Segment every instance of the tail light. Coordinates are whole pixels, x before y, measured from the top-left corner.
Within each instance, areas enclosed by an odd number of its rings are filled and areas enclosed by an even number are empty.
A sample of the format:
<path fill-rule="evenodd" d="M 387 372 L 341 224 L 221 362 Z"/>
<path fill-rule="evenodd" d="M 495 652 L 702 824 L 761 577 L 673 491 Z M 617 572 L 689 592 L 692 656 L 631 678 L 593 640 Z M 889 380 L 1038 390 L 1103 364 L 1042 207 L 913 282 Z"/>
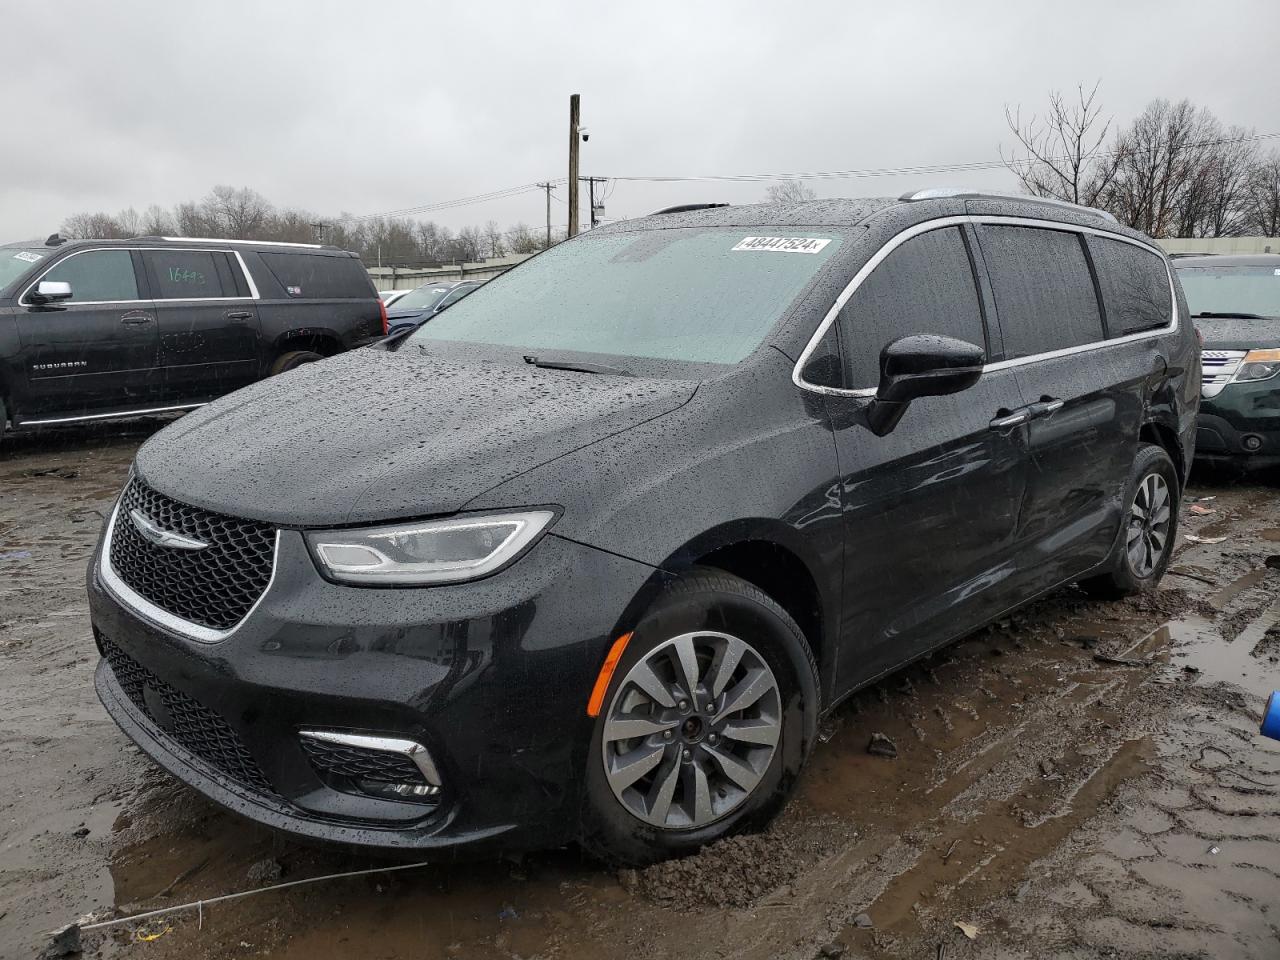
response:
<path fill-rule="evenodd" d="M 378 302 L 380 313 L 381 327 L 383 336 L 387 335 L 389 331 L 389 320 L 385 302 L 379 296 Z"/>

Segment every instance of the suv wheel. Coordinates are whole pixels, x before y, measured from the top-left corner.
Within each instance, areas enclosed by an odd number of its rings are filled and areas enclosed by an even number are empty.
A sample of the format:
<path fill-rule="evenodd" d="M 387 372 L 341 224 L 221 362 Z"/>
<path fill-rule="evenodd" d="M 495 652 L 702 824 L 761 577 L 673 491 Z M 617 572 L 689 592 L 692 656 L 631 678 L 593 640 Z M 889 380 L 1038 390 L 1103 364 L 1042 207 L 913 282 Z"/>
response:
<path fill-rule="evenodd" d="M 1109 572 L 1081 582 L 1081 586 L 1090 594 L 1101 599 L 1113 599 L 1155 589 L 1171 559 L 1179 516 L 1180 484 L 1176 468 L 1165 450 L 1154 444 L 1142 444 L 1139 448 L 1126 489 L 1125 509 L 1122 527 L 1111 557 Z"/>
<path fill-rule="evenodd" d="M 324 355 L 308 350 L 286 351 L 274 360 L 269 370 L 269 375 L 273 376 L 293 369 L 301 365 L 318 361 L 324 359 Z"/>
<path fill-rule="evenodd" d="M 691 853 L 707 843 L 736 832 L 761 827 L 782 807 L 812 743 L 817 717 L 817 676 L 812 654 L 799 627 L 783 609 L 756 587 L 727 573 L 700 569 L 671 586 L 641 619 L 611 680 L 587 756 L 587 783 L 582 840 L 588 849 L 610 862 L 637 864 Z"/>

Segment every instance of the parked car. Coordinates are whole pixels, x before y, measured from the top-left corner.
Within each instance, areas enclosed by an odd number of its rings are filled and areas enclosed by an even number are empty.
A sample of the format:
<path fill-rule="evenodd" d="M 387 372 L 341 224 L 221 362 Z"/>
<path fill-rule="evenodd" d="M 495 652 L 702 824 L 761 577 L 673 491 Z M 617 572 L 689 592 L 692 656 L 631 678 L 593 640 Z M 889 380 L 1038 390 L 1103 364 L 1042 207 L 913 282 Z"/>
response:
<path fill-rule="evenodd" d="M 335 248 L 309 245 L 146 237 L 133 240 L 60 241 L 55 235 L 48 242 L 0 246 L 0 425 L 18 429 L 190 409 L 267 376 L 373 342 L 385 333 L 385 314 L 368 275 L 356 255 Z"/>
<path fill-rule="evenodd" d="M 414 326 L 432 317 L 469 294 L 486 281 L 443 281 L 419 286 L 395 302 L 394 309 L 389 309 L 388 319 L 389 333 L 394 334 Z"/>
<path fill-rule="evenodd" d="M 382 300 L 384 304 L 388 306 L 411 291 L 406 289 L 404 290 L 393 290 L 379 291 L 379 296 Z"/>
<path fill-rule="evenodd" d="M 1204 341 L 1202 397 L 1196 443 L 1197 456 L 1205 462 L 1246 468 L 1280 466 L 1280 254 L 1183 257 L 1175 262 L 1192 314 Z"/>
<path fill-rule="evenodd" d="M 600 227 L 524 262 L 410 333 L 218 401 L 156 434 L 142 448 L 92 561 L 89 585 L 100 697 L 120 726 L 159 764 L 206 795 L 260 822 L 313 838 L 386 848 L 497 850 L 579 842 L 611 861 L 645 863 L 766 822 L 782 805 L 813 746 L 819 718 L 855 690 L 1067 582 L 1108 597 L 1153 589 L 1168 565 L 1193 439 L 1200 375 L 1198 345 L 1168 260 L 1151 240 L 1088 208 L 936 191 L 904 198 L 697 209 Z"/>

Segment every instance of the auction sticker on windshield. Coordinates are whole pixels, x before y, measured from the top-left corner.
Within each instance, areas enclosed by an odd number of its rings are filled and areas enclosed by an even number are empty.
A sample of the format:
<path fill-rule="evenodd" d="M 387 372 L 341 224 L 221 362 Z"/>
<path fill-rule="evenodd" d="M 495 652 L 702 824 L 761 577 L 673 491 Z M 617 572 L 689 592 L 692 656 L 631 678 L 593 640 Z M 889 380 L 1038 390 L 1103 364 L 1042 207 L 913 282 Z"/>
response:
<path fill-rule="evenodd" d="M 41 255 L 26 251 L 22 251 L 14 255 L 14 259 L 32 263 L 38 262 L 42 258 Z"/>
<path fill-rule="evenodd" d="M 755 251 L 815 254 L 819 252 L 830 243 L 830 239 L 795 237 L 746 237 L 733 247 L 731 251 Z"/>

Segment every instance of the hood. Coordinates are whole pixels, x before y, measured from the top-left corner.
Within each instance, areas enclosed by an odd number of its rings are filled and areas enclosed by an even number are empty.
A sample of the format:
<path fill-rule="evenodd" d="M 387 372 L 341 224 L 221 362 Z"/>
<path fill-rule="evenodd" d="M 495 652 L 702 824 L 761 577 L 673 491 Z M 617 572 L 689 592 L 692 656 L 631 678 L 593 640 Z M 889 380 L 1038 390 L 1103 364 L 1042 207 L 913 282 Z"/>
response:
<path fill-rule="evenodd" d="M 289 526 L 352 524 L 453 513 L 488 489 L 558 457 L 679 408 L 695 393 L 697 382 L 597 375 L 481 361 L 456 361 L 411 351 L 358 350 L 303 367 L 240 390 L 189 414 L 151 438 L 139 451 L 135 467 L 150 486 L 176 499 L 216 512 Z M 552 490 L 543 503 L 555 503 Z"/>
<path fill-rule="evenodd" d="M 396 310 L 396 304 L 394 303 L 387 308 L 388 312 L 388 318 L 390 321 L 421 318 L 427 315 L 429 308 L 407 308 L 400 310 Z"/>
<path fill-rule="evenodd" d="M 1280 318 L 1253 319 L 1237 318 L 1206 318 L 1194 321 L 1204 340 L 1204 349 L 1236 349 L 1271 348 L 1280 347 Z"/>

